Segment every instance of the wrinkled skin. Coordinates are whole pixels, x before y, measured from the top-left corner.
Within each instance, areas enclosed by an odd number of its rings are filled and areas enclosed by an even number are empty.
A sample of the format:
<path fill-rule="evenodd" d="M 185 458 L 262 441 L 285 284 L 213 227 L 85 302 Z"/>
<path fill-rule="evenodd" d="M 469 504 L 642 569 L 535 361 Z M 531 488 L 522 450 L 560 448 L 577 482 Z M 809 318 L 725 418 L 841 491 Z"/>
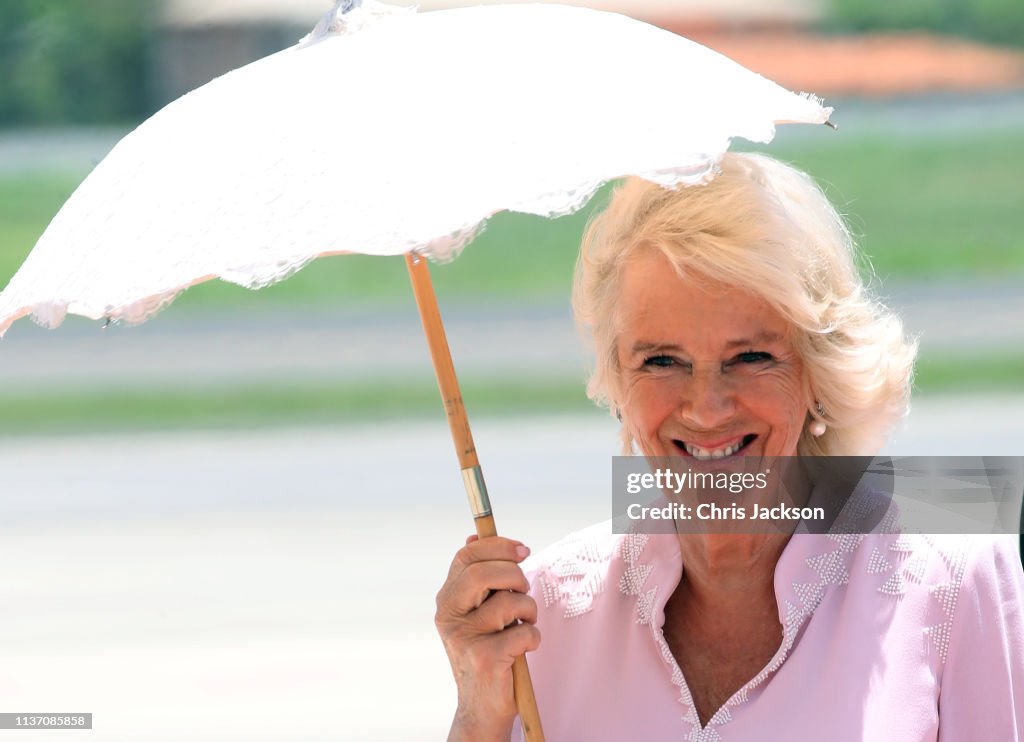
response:
<path fill-rule="evenodd" d="M 508 740 L 516 713 L 511 670 L 514 659 L 540 645 L 540 631 L 536 628 L 537 608 L 535 601 L 526 594 L 530 587 L 519 564 L 530 552 L 520 542 L 500 537 L 482 539 L 471 536 L 453 559 L 447 579 L 438 594 L 435 622 L 449 658 L 458 689 L 458 706 L 449 739 L 482 742 L 493 740 Z"/>

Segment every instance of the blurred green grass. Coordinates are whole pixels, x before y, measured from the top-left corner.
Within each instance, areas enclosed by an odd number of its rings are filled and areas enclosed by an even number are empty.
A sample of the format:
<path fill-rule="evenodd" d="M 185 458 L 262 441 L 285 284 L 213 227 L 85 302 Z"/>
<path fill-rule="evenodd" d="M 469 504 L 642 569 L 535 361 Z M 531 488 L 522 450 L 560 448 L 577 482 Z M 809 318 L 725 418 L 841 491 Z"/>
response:
<path fill-rule="evenodd" d="M 442 418 L 443 412 L 435 382 L 427 377 L 386 384 L 378 381 L 337 384 L 284 383 L 223 388 L 124 391 L 104 389 L 91 392 L 0 394 L 0 435 L 48 434 L 188 429 L 244 429 L 285 425 L 350 424 L 370 420 Z M 542 414 L 603 414 L 585 396 L 583 379 L 532 378 L 528 381 L 509 379 L 463 380 L 462 393 L 470 417 Z M 1024 374 L 1024 353 L 1013 353 L 972 359 L 969 363 L 957 359 L 925 358 L 919 363 L 915 383 L 918 394 L 1018 391 Z"/>
<path fill-rule="evenodd" d="M 916 140 L 904 138 L 866 138 L 832 142 L 820 141 L 796 149 L 777 148 L 769 151 L 814 175 L 831 199 L 847 217 L 861 249 L 882 279 L 919 278 L 931 276 L 991 277 L 1024 270 L 1024 211 L 1021 207 L 1021 174 L 1024 170 L 1024 151 L 1019 130 L 983 136 L 931 137 Z"/>
<path fill-rule="evenodd" d="M 986 277 L 1024 272 L 1024 209 L 1020 209 L 1020 173 L 1024 171 L 1024 152 L 1018 132 L 997 132 L 984 135 L 888 139 L 827 137 L 796 145 L 773 146 L 767 151 L 812 173 L 848 218 L 876 272 L 883 279 L 933 276 Z M 496 215 L 472 247 L 457 260 L 432 272 L 439 294 L 451 299 L 508 298 L 527 300 L 566 296 L 579 239 L 587 218 L 604 201 L 601 196 L 579 214 L 552 220 L 513 214 Z M 190 289 L 178 301 L 179 306 L 199 309 L 359 302 L 408 296 L 408 286 L 403 261 L 393 258 L 347 256 L 319 259 L 288 280 L 257 293 L 216 281 Z M 48 222 L 78 183 L 77 175 L 43 174 L 0 178 L 0 280 L 5 282 L 17 269 Z"/>
<path fill-rule="evenodd" d="M 27 394 L 0 398 L 0 434 L 45 434 L 71 432 L 118 432 L 161 429 L 246 428 L 287 425 L 344 424 L 364 421 L 434 417 L 443 420 L 444 413 L 436 384 L 428 375 L 419 379 L 384 383 L 371 381 L 336 384 L 266 384 L 225 388 L 122 391 L 110 390 L 48 394 Z M 464 402 L 472 415 L 498 415 L 594 411 L 593 405 L 586 399 L 583 380 L 531 380 L 527 382 L 512 380 L 463 381 L 461 385 Z"/>

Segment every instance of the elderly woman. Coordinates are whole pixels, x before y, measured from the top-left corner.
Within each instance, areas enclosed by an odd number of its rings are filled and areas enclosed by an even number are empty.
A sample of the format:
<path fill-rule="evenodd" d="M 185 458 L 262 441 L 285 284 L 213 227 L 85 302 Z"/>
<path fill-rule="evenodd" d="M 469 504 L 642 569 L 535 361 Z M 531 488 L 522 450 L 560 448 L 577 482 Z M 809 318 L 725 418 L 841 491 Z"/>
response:
<path fill-rule="evenodd" d="M 608 524 L 582 531 L 525 561 L 527 547 L 511 539 L 470 539 L 457 555 L 439 595 L 436 621 L 453 668 L 460 699 L 449 739 L 477 741 L 519 739 L 510 668 L 514 658 L 526 651 L 548 740 L 1014 740 L 1024 738 L 1024 581 L 1012 543 L 984 538 L 906 536 L 884 531 L 860 536 L 761 534 L 612 534 Z M 710 184 L 671 191 L 636 179 L 626 183 L 588 230 L 579 258 L 574 299 L 578 320 L 592 333 L 597 359 L 588 392 L 620 418 L 625 450 L 650 457 L 689 457 L 693 463 L 727 457 L 874 454 L 906 410 L 916 346 L 904 338 L 900 322 L 864 292 L 844 223 L 809 177 L 763 155 L 729 154 Z"/>

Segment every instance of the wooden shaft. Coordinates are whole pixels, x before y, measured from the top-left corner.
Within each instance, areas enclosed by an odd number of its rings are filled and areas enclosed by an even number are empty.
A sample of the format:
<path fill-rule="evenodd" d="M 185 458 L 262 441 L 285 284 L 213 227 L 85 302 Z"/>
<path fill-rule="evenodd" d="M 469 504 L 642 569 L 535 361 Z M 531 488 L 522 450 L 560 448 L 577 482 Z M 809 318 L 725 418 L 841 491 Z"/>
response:
<path fill-rule="evenodd" d="M 512 668 L 513 678 L 513 690 L 522 728 L 526 742 L 544 742 L 545 738 L 541 724 L 539 712 L 525 655 L 521 655 L 515 658 Z"/>
<path fill-rule="evenodd" d="M 491 513 L 470 428 L 432 284 L 426 259 L 408 252 L 406 259 L 414 294 L 433 362 L 435 372 L 459 463 L 474 512 L 474 521 L 478 537 L 483 538 L 497 535 L 494 519 Z M 512 668 L 514 694 L 526 742 L 545 742 L 526 658 L 523 654 L 515 659 Z"/>
<path fill-rule="evenodd" d="M 461 469 L 479 465 L 477 456 L 448 344 L 432 284 L 426 259 L 407 252 L 406 260 L 418 309 L 424 329 L 447 418 Z"/>

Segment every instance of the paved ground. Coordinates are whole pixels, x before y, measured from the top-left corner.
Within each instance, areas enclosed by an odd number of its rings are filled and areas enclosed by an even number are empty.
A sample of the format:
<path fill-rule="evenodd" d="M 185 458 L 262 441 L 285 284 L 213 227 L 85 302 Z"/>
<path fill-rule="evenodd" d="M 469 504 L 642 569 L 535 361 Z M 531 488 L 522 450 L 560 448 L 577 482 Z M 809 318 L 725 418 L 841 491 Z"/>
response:
<path fill-rule="evenodd" d="M 93 711 L 94 732 L 46 733 L 48 739 L 114 742 L 181 740 L 220 742 L 297 739 L 411 742 L 443 739 L 454 700 L 447 663 L 432 627 L 433 598 L 453 551 L 471 529 L 446 429 L 438 421 L 266 432 L 9 439 L 0 448 L 3 494 L 0 503 L 0 691 L 5 711 Z M 615 424 L 597 415 L 480 422 L 474 431 L 502 531 L 538 548 L 572 529 L 608 518 L 609 455 L 615 452 Z M 1024 454 L 1024 396 L 921 401 L 890 449 L 895 453 Z M 36 740 L 40 734 L 4 732 L 3 740 Z"/>

